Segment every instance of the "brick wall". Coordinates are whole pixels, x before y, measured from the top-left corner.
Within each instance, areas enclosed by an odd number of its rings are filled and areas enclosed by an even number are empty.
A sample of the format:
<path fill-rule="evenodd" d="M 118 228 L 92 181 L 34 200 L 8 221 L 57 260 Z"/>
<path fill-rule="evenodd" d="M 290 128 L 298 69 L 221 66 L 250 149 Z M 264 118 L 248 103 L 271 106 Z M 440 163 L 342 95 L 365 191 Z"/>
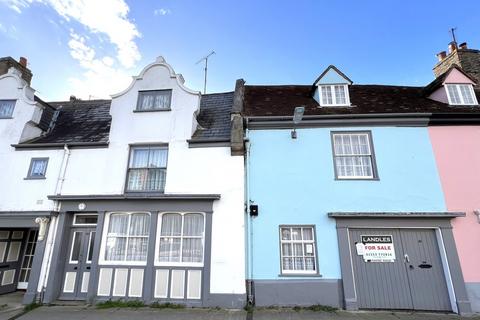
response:
<path fill-rule="evenodd" d="M 464 49 L 459 49 L 451 53 L 443 60 L 436 65 L 433 69 L 435 76 L 437 77 L 445 72 L 454 64 L 462 68 L 464 72 L 475 78 L 478 84 L 480 84 L 480 50 Z"/>

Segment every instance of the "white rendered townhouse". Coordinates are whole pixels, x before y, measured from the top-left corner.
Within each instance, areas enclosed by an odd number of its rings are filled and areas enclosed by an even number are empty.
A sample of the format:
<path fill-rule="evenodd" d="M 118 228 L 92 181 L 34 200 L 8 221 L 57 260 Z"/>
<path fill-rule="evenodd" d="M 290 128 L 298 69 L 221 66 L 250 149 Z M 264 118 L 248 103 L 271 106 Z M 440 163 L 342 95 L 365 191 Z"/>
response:
<path fill-rule="evenodd" d="M 45 270 L 42 266 L 44 258 L 50 252 L 51 244 L 46 241 L 51 224 L 55 224 L 55 202 L 47 199 L 47 195 L 56 193 L 60 186 L 59 178 L 63 156 L 63 146 L 59 149 L 17 148 L 21 143 L 38 139 L 49 132 L 52 121 L 57 114 L 55 109 L 35 96 L 35 90 L 30 87 L 32 74 L 27 67 L 26 59 L 21 58 L 19 63 L 10 57 L 0 58 L 0 164 L 2 168 L 0 191 L 0 295 L 18 290 L 26 290 L 25 302 L 31 302 L 35 297 L 37 292 L 42 290 L 40 283 L 45 274 Z"/>
<path fill-rule="evenodd" d="M 160 56 L 155 62 L 145 67 L 124 91 L 113 96 L 111 101 L 74 101 L 51 103 L 57 109 L 71 111 L 59 117 L 49 135 L 21 146 L 27 149 L 39 143 L 45 147 L 62 142 L 70 145 L 63 169 L 62 189 L 56 193 L 51 190 L 48 198 L 58 203 L 58 224 L 51 236 L 54 246 L 51 257 L 45 263 L 48 270 L 42 301 L 69 300 L 99 301 L 113 299 L 137 299 L 146 302 L 172 302 L 195 306 L 242 307 L 245 301 L 244 222 L 244 185 L 243 156 L 236 156 L 231 137 L 241 137 L 241 132 L 233 132 L 231 114 L 234 92 L 203 95 L 186 87 L 182 76 L 176 73 Z"/>

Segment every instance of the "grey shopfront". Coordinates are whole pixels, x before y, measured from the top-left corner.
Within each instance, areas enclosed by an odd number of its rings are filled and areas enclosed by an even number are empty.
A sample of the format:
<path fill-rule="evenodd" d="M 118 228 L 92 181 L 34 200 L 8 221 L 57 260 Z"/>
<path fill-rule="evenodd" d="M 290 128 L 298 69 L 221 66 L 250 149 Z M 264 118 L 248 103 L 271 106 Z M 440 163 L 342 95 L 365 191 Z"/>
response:
<path fill-rule="evenodd" d="M 162 195 L 145 197 L 141 195 L 120 196 L 68 196 L 50 197 L 61 202 L 58 227 L 47 288 L 44 298 L 45 303 L 61 300 L 85 300 L 89 302 L 108 300 L 140 300 L 146 303 L 159 302 L 168 302 L 179 303 L 190 306 L 219 306 L 223 300 L 234 300 L 236 307 L 244 304 L 244 296 L 224 297 L 210 294 L 210 273 L 213 202 L 220 199 L 220 195 Z M 76 218 L 91 215 L 90 224 L 77 223 Z M 120 225 L 115 225 L 113 221 L 120 221 Z"/>

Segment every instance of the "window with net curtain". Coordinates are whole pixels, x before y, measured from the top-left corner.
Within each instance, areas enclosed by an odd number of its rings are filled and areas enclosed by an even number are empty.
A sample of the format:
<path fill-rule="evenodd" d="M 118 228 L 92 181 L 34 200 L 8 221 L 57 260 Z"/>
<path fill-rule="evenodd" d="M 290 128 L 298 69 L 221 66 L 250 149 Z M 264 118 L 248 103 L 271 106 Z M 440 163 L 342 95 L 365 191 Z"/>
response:
<path fill-rule="evenodd" d="M 140 111 L 169 110 L 171 103 L 172 90 L 155 90 L 153 91 L 140 91 L 138 95 L 137 110 Z"/>
<path fill-rule="evenodd" d="M 165 184 L 166 177 L 168 150 L 166 147 L 160 147 L 146 146 L 144 147 L 133 147 L 131 150 L 129 167 L 127 175 L 127 191 L 134 191 L 163 192 Z"/>
<path fill-rule="evenodd" d="M 148 243 L 150 224 L 150 213 L 111 213 L 109 216 L 108 228 L 106 238 L 106 242 L 104 256 L 104 260 L 108 262 L 146 262 L 148 249 Z"/>
<path fill-rule="evenodd" d="M 45 178 L 47 166 L 48 164 L 48 158 L 33 158 L 31 161 L 30 168 L 28 174 L 28 178 L 33 178 L 31 179 L 38 178 Z"/>
<path fill-rule="evenodd" d="M 371 179 L 375 178 L 373 153 L 370 141 L 371 141 L 369 132 L 355 132 L 353 133 L 333 133 L 332 137 L 333 141 L 334 161 L 336 168 L 336 175 L 338 179 L 350 179 L 354 178 L 359 179 Z"/>
<path fill-rule="evenodd" d="M 160 216 L 160 223 L 161 225 L 159 239 L 159 243 L 157 255 L 157 262 L 162 263 L 173 264 L 177 263 L 182 264 L 202 264 L 204 253 L 204 215 L 200 213 L 188 213 L 184 214 L 174 213 L 167 213 Z"/>
<path fill-rule="evenodd" d="M 15 104 L 15 100 L 0 100 L 0 118 L 8 118 L 12 117 Z"/>
<path fill-rule="evenodd" d="M 282 273 L 317 273 L 315 243 L 313 227 L 309 226 L 284 226 L 280 228 L 281 256 L 281 263 Z"/>

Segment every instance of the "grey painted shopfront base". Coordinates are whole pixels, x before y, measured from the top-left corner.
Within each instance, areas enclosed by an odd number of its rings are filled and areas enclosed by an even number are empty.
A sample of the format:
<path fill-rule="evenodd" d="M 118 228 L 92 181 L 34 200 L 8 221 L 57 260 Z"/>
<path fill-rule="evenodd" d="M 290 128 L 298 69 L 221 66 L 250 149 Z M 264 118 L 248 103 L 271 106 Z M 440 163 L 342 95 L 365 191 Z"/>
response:
<path fill-rule="evenodd" d="M 320 279 L 316 280 L 312 279 L 287 279 L 283 280 L 254 280 L 255 306 L 301 306 L 322 305 L 343 308 L 343 302 L 342 282 L 338 279 Z"/>
<path fill-rule="evenodd" d="M 471 303 L 471 307 L 473 312 L 480 313 L 480 282 L 472 283 L 471 281 L 470 283 L 466 283 L 466 288 L 470 303 Z"/>

